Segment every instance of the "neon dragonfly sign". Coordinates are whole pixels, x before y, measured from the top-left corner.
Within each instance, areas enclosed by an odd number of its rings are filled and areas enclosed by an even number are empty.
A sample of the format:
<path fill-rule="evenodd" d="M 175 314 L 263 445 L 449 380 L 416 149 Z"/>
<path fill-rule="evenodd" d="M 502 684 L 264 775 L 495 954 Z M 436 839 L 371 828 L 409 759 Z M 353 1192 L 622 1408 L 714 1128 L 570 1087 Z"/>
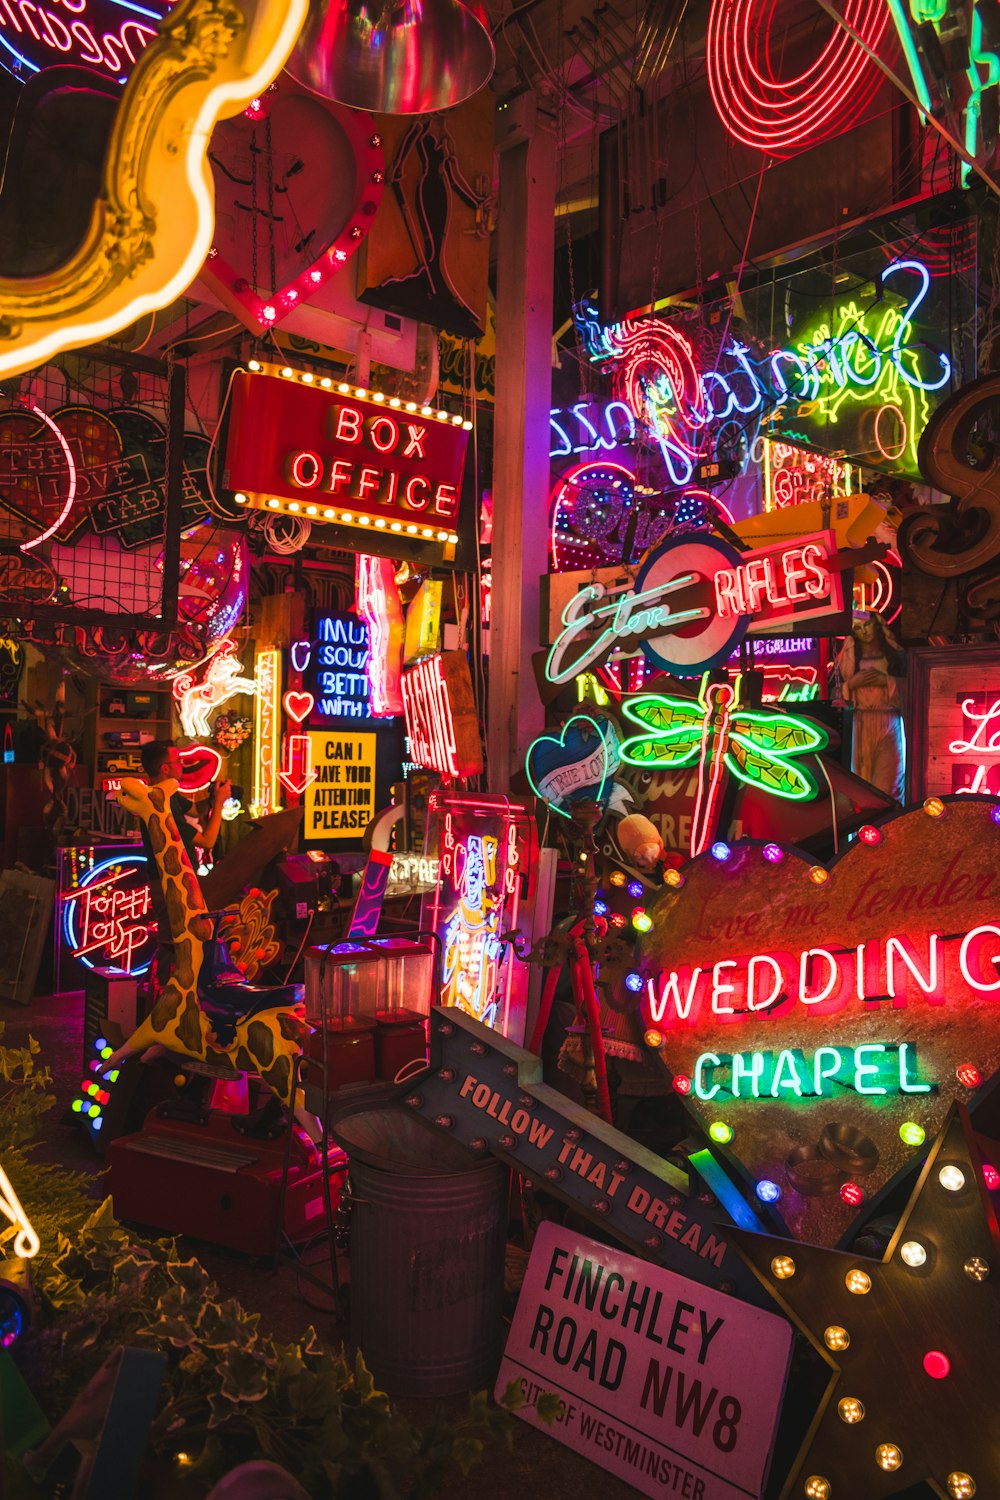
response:
<path fill-rule="evenodd" d="M 755 359 L 749 345 L 733 337 L 723 345 L 713 370 L 702 372 L 687 334 L 661 319 L 630 320 L 602 327 L 593 308 L 584 307 L 579 323 L 592 360 L 611 369 L 617 395 L 657 439 L 671 484 L 684 487 L 693 479 L 696 463 L 706 450 L 709 431 L 727 421 L 754 418 L 779 427 L 790 418 L 816 422 L 825 428 L 838 425 L 849 403 L 871 410 L 870 460 L 915 465 L 917 439 L 931 411 L 927 395 L 945 388 L 952 377 L 952 364 L 946 353 L 913 341 L 913 322 L 927 297 L 931 278 L 925 263 L 915 259 L 896 259 L 883 268 L 877 277 L 878 295 L 866 304 L 853 297 L 839 303 L 830 319 L 817 318 L 793 344 Z"/>
<path fill-rule="evenodd" d="M 62 895 L 63 938 L 72 954 L 89 968 L 109 968 L 121 974 L 140 976 L 149 968 L 155 950 L 157 922 L 153 915 L 147 859 L 143 853 L 129 853 L 112 857 L 95 865 L 83 875 L 78 886 Z"/>

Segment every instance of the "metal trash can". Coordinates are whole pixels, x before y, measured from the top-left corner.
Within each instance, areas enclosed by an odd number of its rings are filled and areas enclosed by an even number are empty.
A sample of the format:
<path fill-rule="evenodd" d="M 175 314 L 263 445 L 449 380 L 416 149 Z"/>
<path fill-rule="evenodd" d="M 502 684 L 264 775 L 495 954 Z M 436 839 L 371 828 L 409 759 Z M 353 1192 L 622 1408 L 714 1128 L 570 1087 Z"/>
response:
<path fill-rule="evenodd" d="M 339 1114 L 331 1123 L 331 1134 L 348 1154 L 351 1186 L 350 1256 L 352 1340 L 359 1346 L 378 1386 L 394 1396 L 440 1397 L 477 1389 L 492 1384 L 502 1351 L 502 1304 L 506 1231 L 507 1170 L 493 1158 L 480 1161 L 400 1107 L 360 1105 Z"/>

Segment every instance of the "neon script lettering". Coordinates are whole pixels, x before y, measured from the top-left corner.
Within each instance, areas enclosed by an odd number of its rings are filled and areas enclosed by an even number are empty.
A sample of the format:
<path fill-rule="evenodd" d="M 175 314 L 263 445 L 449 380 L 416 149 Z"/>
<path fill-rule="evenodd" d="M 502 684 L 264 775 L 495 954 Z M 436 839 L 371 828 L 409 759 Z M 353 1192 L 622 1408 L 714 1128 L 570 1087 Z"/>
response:
<path fill-rule="evenodd" d="M 646 997 L 650 1020 L 655 1026 L 696 1025 L 705 1015 L 747 1022 L 760 1013 L 775 1013 L 784 1005 L 816 1007 L 819 1014 L 833 1014 L 852 1002 L 890 1001 L 894 1008 L 905 1008 L 914 996 L 940 1007 L 962 982 L 977 997 L 1000 994 L 1000 976 L 993 959 L 1000 959 L 1000 926 L 984 923 L 961 936 L 927 933 L 918 952 L 917 940 L 903 935 L 868 941 L 849 948 L 816 946 L 797 953 L 777 952 L 721 959 L 709 967 L 685 965 L 647 981 Z"/>
<path fill-rule="evenodd" d="M 837 1088 L 849 1090 L 863 1096 L 930 1093 L 935 1086 L 919 1080 L 916 1048 L 908 1044 L 867 1043 L 852 1047 L 819 1046 L 809 1059 L 800 1049 L 786 1049 L 776 1052 L 728 1053 L 704 1052 L 698 1057 L 692 1075 L 692 1093 L 702 1102 L 733 1099 L 777 1099 L 831 1097 Z"/>
<path fill-rule="evenodd" d="M 962 700 L 963 728 L 967 737 L 955 739 L 949 743 L 948 750 L 955 757 L 972 757 L 977 763 L 970 783 L 955 787 L 956 773 L 961 774 L 957 766 L 953 771 L 953 790 L 961 794 L 996 794 L 996 776 L 990 785 L 991 773 L 997 770 L 996 757 L 1000 757 L 1000 698 L 995 699 L 988 707 L 980 708 L 973 697 Z M 993 765 L 987 764 L 993 758 Z"/>
<path fill-rule="evenodd" d="M 666 601 L 669 595 L 701 580 L 701 575 L 693 572 L 680 575 L 652 589 L 637 593 L 610 590 L 600 583 L 590 585 L 571 600 L 562 616 L 564 628 L 551 648 L 546 667 L 547 678 L 556 683 L 568 682 L 581 672 L 601 663 L 627 639 L 672 632 L 684 624 L 709 618 L 709 609 L 700 607 L 674 612 Z M 603 620 L 611 620 L 595 637 L 588 639 L 588 635 Z M 575 645 L 581 648 L 567 665 L 566 658 Z M 610 601 L 605 604 L 598 602 L 606 598 Z"/>
<path fill-rule="evenodd" d="M 171 8 L 160 0 L 129 6 L 147 21 L 132 19 L 121 20 L 117 5 L 109 5 L 106 0 L 57 0 L 57 9 L 49 9 L 33 0 L 0 0 L 0 46 L 20 72 L 36 73 L 55 64 L 74 62 L 103 72 L 123 84 L 132 66 L 156 34 L 155 25 Z"/>

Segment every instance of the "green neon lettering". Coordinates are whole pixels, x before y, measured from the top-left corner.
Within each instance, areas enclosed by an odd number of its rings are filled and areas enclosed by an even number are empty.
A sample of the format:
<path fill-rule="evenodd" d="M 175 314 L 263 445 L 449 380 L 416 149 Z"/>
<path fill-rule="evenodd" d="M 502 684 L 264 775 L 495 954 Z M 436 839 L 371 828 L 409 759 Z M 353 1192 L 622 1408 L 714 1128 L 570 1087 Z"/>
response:
<path fill-rule="evenodd" d="M 782 1090 L 789 1091 L 799 1098 L 803 1098 L 802 1082 L 799 1072 L 799 1065 L 802 1061 L 801 1054 L 784 1048 L 778 1055 L 769 1091 L 772 1098 L 779 1098 Z"/>
<path fill-rule="evenodd" d="M 910 1050 L 911 1044 L 905 1043 L 899 1046 L 899 1066 L 900 1092 L 906 1094 L 930 1092 L 932 1087 L 929 1083 L 919 1083 L 912 1079 L 908 1078 L 908 1054 Z M 913 1070 L 916 1073 L 916 1051 L 914 1047 Z"/>
<path fill-rule="evenodd" d="M 813 1059 L 813 1092 L 818 1096 L 828 1097 L 833 1094 L 832 1081 L 838 1079 L 844 1066 L 845 1056 L 842 1050 L 833 1046 L 822 1046 L 816 1049 Z"/>
<path fill-rule="evenodd" d="M 760 1097 L 760 1087 L 767 1059 L 764 1053 L 756 1052 L 749 1054 L 735 1053 L 732 1058 L 732 1076 L 731 1091 L 734 1098 Z M 743 1092 L 742 1085 L 746 1081 L 749 1085 L 749 1093 Z"/>
<path fill-rule="evenodd" d="M 722 1086 L 713 1080 L 708 1087 L 704 1081 L 704 1074 L 724 1065 L 724 1059 L 717 1054 L 712 1052 L 700 1055 L 695 1065 L 693 1076 L 693 1091 L 699 1099 L 707 1102 L 714 1098 L 720 1091 Z"/>
<path fill-rule="evenodd" d="M 854 1087 L 859 1094 L 868 1095 L 885 1095 L 889 1090 L 882 1084 L 871 1084 L 865 1081 L 869 1077 L 879 1078 L 880 1062 L 866 1062 L 866 1054 L 872 1053 L 879 1054 L 880 1058 L 884 1058 L 886 1053 L 885 1044 L 861 1044 L 855 1048 L 854 1055 L 855 1072 Z"/>

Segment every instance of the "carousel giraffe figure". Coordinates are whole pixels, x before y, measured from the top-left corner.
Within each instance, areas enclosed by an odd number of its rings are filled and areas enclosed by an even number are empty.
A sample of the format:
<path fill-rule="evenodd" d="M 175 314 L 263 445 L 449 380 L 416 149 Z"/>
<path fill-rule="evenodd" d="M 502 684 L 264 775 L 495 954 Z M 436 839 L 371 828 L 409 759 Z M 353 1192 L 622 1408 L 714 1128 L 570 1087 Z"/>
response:
<path fill-rule="evenodd" d="M 257 1074 L 312 1134 L 315 1122 L 305 1114 L 301 1089 L 291 1100 L 295 1059 L 302 1054 L 302 1040 L 308 1029 L 297 987 L 292 987 L 294 999 L 278 999 L 273 991 L 255 992 L 250 986 L 232 986 L 234 1001 L 243 998 L 248 1004 L 241 1014 L 237 1009 L 221 1019 L 233 1036 L 224 1043 L 217 1034 L 218 1021 L 204 1009 L 198 990 L 206 945 L 212 939 L 212 923 L 194 870 L 175 824 L 169 804 L 178 784 L 168 779 L 153 786 L 125 777 L 118 799 L 122 807 L 145 822 L 161 879 L 175 951 L 175 966 L 149 1015 L 115 1053 L 108 1064 L 115 1067 L 128 1056 L 156 1045 L 203 1061 Z M 260 1008 L 254 1009 L 255 993 L 261 1000 Z"/>

